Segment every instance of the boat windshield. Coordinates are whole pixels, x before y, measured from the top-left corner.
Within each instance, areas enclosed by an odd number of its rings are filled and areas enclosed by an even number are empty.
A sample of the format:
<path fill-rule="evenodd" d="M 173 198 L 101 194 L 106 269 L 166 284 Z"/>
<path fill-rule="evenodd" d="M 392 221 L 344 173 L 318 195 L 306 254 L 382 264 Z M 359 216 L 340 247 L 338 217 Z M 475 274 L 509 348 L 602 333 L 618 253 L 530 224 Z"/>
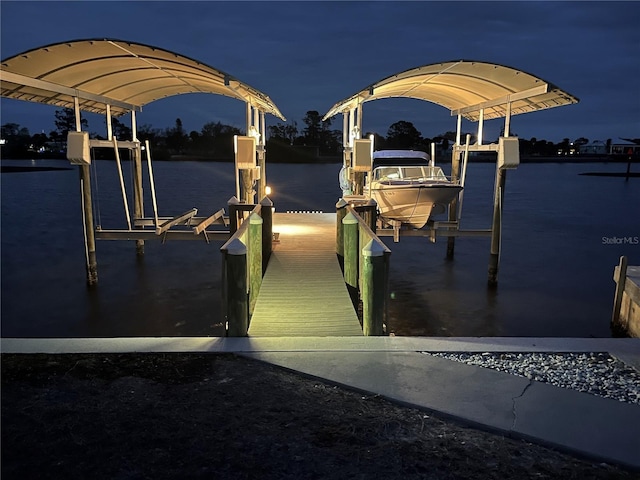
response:
<path fill-rule="evenodd" d="M 423 181 L 427 180 L 444 181 L 448 181 L 441 167 L 433 166 L 401 166 L 395 167 L 379 167 L 374 170 L 373 179 L 376 181 L 403 180 L 408 181 Z"/>

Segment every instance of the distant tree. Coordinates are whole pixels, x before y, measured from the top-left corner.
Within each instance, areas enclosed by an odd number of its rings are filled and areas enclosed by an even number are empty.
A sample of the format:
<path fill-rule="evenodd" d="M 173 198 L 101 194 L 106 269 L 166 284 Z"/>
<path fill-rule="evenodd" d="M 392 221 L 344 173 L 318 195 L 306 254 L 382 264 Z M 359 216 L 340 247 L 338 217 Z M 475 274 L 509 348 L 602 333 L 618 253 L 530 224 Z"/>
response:
<path fill-rule="evenodd" d="M 131 128 L 126 125 L 118 120 L 115 116 L 112 120 L 112 132 L 115 137 L 120 140 L 132 140 L 132 132 Z"/>
<path fill-rule="evenodd" d="M 0 137 L 5 142 L 2 148 L 2 156 L 5 158 L 21 158 L 27 155 L 27 152 L 31 146 L 31 137 L 27 128 L 23 127 L 16 123 L 6 123 L 0 127 Z"/>
<path fill-rule="evenodd" d="M 175 122 L 175 127 L 167 129 L 165 133 L 166 137 L 166 143 L 168 148 L 175 153 L 179 154 L 183 152 L 185 148 L 188 138 L 184 131 L 181 119 L 177 118 Z"/>
<path fill-rule="evenodd" d="M 31 142 L 32 148 L 36 151 L 40 151 L 40 149 L 44 148 L 49 140 L 48 136 L 44 133 L 37 133 L 39 134 L 34 134 L 31 138 Z"/>
<path fill-rule="evenodd" d="M 242 131 L 236 127 L 223 124 L 219 122 L 209 122 L 204 125 L 201 130 L 197 145 L 193 145 L 201 155 L 205 155 L 217 158 L 223 158 L 228 159 L 233 158 L 233 135 L 242 135 Z"/>
<path fill-rule="evenodd" d="M 55 115 L 55 122 L 56 130 L 59 139 L 64 139 L 65 141 L 69 131 L 76 131 L 76 118 L 74 109 L 68 108 L 64 108 L 61 110 L 56 110 Z M 81 128 L 86 131 L 88 128 L 88 121 L 81 116 Z"/>
<path fill-rule="evenodd" d="M 144 142 L 147 140 L 152 144 L 156 144 L 156 139 L 159 139 L 162 135 L 161 129 L 154 128 L 148 124 L 144 124 L 138 127 L 137 132 L 138 139 Z"/>
<path fill-rule="evenodd" d="M 303 121 L 306 126 L 303 130 L 303 136 L 304 140 L 307 145 L 319 146 L 321 142 L 321 132 L 323 131 L 322 118 L 318 111 L 307 111 Z"/>
<path fill-rule="evenodd" d="M 293 145 L 294 141 L 298 135 L 297 122 L 293 121 L 293 123 L 286 125 L 279 122 L 275 126 L 268 126 L 269 136 L 270 139 Z"/>
<path fill-rule="evenodd" d="M 408 149 L 418 147 L 422 142 L 422 135 L 411 122 L 403 121 L 398 121 L 390 126 L 387 133 L 387 144 L 388 148 L 397 149 Z"/>
<path fill-rule="evenodd" d="M 566 156 L 570 153 L 570 142 L 569 138 L 564 138 L 562 142 L 560 142 L 557 146 L 557 151 L 558 153 Z"/>
<path fill-rule="evenodd" d="M 387 142 L 385 137 L 376 133 L 371 132 L 367 132 L 366 134 L 365 132 L 364 138 L 369 138 L 372 134 L 374 137 L 373 141 L 374 143 L 374 150 L 376 151 L 383 150 L 387 148 Z"/>
<path fill-rule="evenodd" d="M 574 141 L 574 144 L 578 146 L 583 145 L 587 145 L 589 142 L 590 141 L 586 138 L 584 137 L 580 137 Z"/>

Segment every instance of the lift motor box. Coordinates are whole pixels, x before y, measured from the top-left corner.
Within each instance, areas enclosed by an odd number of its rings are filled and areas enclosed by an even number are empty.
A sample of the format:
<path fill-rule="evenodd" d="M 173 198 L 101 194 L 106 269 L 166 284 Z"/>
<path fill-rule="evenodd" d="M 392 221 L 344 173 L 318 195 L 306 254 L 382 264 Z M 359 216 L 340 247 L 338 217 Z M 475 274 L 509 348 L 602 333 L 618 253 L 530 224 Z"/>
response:
<path fill-rule="evenodd" d="M 247 136 L 236 136 L 234 138 L 234 146 L 237 168 L 240 169 L 256 169 L 256 141 L 255 137 Z"/>
<path fill-rule="evenodd" d="M 498 162 L 498 168 L 503 169 L 512 169 L 517 168 L 520 162 L 519 145 L 518 137 L 499 137 Z"/>
<path fill-rule="evenodd" d="M 372 165 L 372 155 L 373 143 L 371 139 L 355 139 L 354 144 L 352 170 L 356 172 L 370 172 Z"/>
<path fill-rule="evenodd" d="M 71 164 L 78 165 L 91 165 L 90 146 L 89 133 L 85 131 L 69 131 L 67 138 L 67 158 Z"/>

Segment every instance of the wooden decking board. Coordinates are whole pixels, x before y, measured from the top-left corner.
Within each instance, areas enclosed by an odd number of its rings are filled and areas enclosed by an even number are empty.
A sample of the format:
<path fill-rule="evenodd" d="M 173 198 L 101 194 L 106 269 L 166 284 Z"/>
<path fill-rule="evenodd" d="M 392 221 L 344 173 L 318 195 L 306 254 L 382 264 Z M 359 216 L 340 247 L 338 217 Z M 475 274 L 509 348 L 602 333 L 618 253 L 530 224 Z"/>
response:
<path fill-rule="evenodd" d="M 335 252 L 335 214 L 304 213 L 286 214 L 276 213 L 274 217 L 274 231 L 279 233 L 279 242 L 275 244 L 254 310 L 249 329 L 249 336 L 362 336 L 361 326 L 345 285 Z"/>

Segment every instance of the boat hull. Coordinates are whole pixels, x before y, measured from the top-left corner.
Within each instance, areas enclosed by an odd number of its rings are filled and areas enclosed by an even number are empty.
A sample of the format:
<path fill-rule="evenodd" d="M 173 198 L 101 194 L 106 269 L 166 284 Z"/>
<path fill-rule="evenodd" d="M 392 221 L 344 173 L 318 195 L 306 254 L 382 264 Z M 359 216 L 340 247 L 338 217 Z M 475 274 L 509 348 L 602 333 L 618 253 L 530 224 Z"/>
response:
<path fill-rule="evenodd" d="M 381 217 L 386 220 L 395 220 L 419 229 L 425 225 L 431 216 L 446 207 L 458 194 L 463 188 L 458 185 L 438 182 L 429 184 L 375 184 L 371 186 L 371 196 L 376 200 Z"/>

